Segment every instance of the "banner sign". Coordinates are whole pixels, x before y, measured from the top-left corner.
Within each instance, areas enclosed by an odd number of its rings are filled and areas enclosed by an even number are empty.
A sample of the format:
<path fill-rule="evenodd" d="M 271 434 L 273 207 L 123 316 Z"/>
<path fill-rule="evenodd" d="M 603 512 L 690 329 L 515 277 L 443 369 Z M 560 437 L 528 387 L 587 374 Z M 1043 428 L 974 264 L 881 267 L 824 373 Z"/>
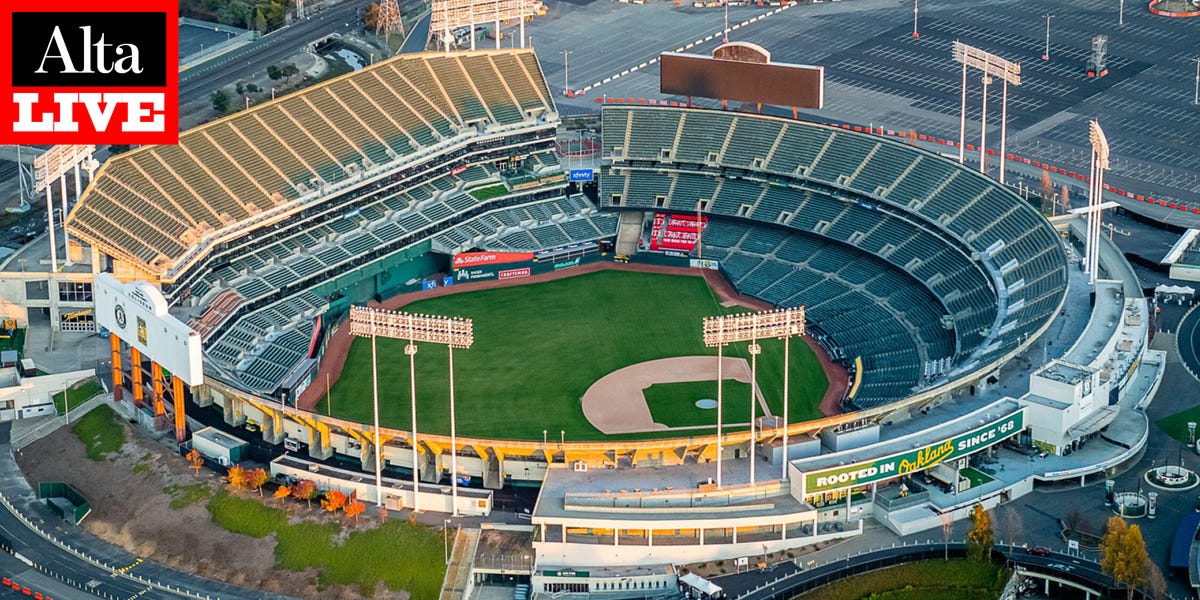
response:
<path fill-rule="evenodd" d="M 422 290 L 432 290 L 437 288 L 437 280 L 423 280 L 422 283 Z"/>
<path fill-rule="evenodd" d="M 592 169 L 569 169 L 569 182 L 583 182 L 592 181 L 594 177 L 594 173 Z"/>
<path fill-rule="evenodd" d="M 98 273 L 94 279 L 96 321 L 98 325 L 135 348 L 145 357 L 158 363 L 165 369 L 191 386 L 204 384 L 200 335 L 168 312 L 168 304 L 158 289 L 145 282 L 122 283 L 108 273 Z"/>
<path fill-rule="evenodd" d="M 497 252 L 470 252 L 455 255 L 453 259 L 453 269 L 459 269 L 487 264 L 498 264 L 528 261 L 533 260 L 535 254 L 531 253 Z"/>
<path fill-rule="evenodd" d="M 921 471 L 947 460 L 967 455 L 1000 442 L 1023 429 L 1024 407 L 1013 414 L 955 437 L 924 447 L 886 457 L 804 474 L 804 495 L 840 490 Z"/>

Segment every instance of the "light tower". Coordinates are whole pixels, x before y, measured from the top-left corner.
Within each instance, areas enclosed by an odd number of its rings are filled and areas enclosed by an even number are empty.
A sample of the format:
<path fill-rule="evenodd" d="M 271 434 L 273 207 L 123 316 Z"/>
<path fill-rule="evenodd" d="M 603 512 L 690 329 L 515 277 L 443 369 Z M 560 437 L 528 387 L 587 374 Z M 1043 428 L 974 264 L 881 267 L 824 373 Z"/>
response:
<path fill-rule="evenodd" d="M 1092 148 L 1091 161 L 1091 176 L 1089 192 L 1089 209 L 1087 217 L 1087 240 L 1085 255 L 1085 270 L 1089 276 L 1089 285 L 1094 284 L 1097 277 L 1098 265 L 1099 243 L 1102 216 L 1100 207 L 1103 191 L 1103 174 L 1109 167 L 1109 144 L 1103 131 L 1096 120 L 1090 120 L 1089 125 L 1089 136 Z"/>
<path fill-rule="evenodd" d="M 417 436 L 415 366 L 416 342 L 447 345 L 449 353 L 449 387 L 451 438 L 451 470 L 453 510 L 457 515 L 457 458 L 454 393 L 453 350 L 469 348 L 473 343 L 473 322 L 469 319 L 423 315 L 390 311 L 361 306 L 352 306 L 350 314 L 351 334 L 358 337 L 370 337 L 372 341 L 372 360 L 376 495 L 377 505 L 383 506 L 381 458 L 382 453 L 380 432 L 376 348 L 375 337 L 406 340 L 405 353 L 409 358 L 412 428 L 410 441 L 413 459 L 413 511 L 419 511 L 419 452 Z"/>
<path fill-rule="evenodd" d="M 383 29 L 385 36 L 385 42 L 390 43 L 390 33 L 395 32 L 403 34 L 403 25 L 399 9 L 397 0 L 384 0 L 380 5 L 380 28 Z"/>
<path fill-rule="evenodd" d="M 784 402 L 783 479 L 786 479 L 787 459 L 787 429 L 789 390 L 789 341 L 791 337 L 803 335 L 805 331 L 805 307 L 724 316 L 706 317 L 703 321 L 703 337 L 706 347 L 716 347 L 718 352 L 717 397 L 717 458 L 716 481 L 718 489 L 722 487 L 723 415 L 723 348 L 727 343 L 748 342 L 752 365 L 751 389 L 750 474 L 751 485 L 755 483 L 756 408 L 757 400 L 756 366 L 761 347 L 758 342 L 764 339 L 784 339 L 785 349 L 783 398 Z"/>

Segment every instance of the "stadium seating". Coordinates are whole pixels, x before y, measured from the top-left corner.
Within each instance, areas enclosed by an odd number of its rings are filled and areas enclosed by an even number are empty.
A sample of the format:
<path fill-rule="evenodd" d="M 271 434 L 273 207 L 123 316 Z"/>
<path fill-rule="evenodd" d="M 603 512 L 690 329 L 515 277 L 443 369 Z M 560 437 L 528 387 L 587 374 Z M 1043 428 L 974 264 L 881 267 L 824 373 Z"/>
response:
<path fill-rule="evenodd" d="M 315 200 L 368 172 L 388 168 L 391 163 L 408 160 L 444 141 L 477 131 L 468 125 L 507 126 L 532 122 L 555 109 L 532 50 L 498 50 L 464 54 L 411 54 L 398 57 L 182 133 L 176 146 L 146 146 L 109 160 L 69 217 L 68 227 L 81 238 L 155 275 L 171 276 L 200 244 L 220 231 L 246 226 L 260 215 L 304 198 Z"/>
<path fill-rule="evenodd" d="M 803 302 L 825 318 L 821 328 L 841 346 L 862 353 L 870 374 L 855 403 L 862 407 L 901 398 L 919 383 L 912 348 L 921 348 L 921 361 L 952 356 L 954 364 L 977 369 L 1009 352 L 1053 317 L 1066 289 L 1066 262 L 1058 237 L 1039 214 L 1013 194 L 980 175 L 930 153 L 886 139 L 815 124 L 734 112 L 668 108 L 605 106 L 602 117 L 604 153 L 610 163 L 601 174 L 599 198 L 603 208 L 693 211 L 701 200 L 706 212 L 725 221 L 711 223 L 702 238 L 705 258 L 716 258 L 738 290 L 777 304 Z M 902 324 L 874 330 L 859 325 L 877 320 Z M 855 307 L 853 319 L 838 311 Z"/>

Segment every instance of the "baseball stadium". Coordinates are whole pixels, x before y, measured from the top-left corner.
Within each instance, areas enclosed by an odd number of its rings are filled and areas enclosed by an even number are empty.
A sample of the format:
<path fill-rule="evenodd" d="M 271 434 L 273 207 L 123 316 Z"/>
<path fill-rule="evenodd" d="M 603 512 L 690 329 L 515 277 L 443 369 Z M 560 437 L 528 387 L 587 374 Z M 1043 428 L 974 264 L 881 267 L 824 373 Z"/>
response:
<path fill-rule="evenodd" d="M 1072 410 L 1028 382 L 1032 401 L 1000 391 L 1001 370 L 1040 341 L 1051 364 L 1032 378 L 1118 394 L 1154 361 L 1139 361 L 1146 344 L 1126 345 L 1118 365 L 1096 349 L 1144 321 L 1060 319 L 1068 302 L 1091 315 L 1077 263 L 1084 234 L 1075 216 L 1052 222 L 1010 188 L 938 154 L 862 130 L 752 113 L 666 105 L 605 105 L 588 145 L 563 138 L 561 117 L 532 48 L 400 55 L 181 133 L 179 146 L 143 147 L 108 159 L 67 219 L 68 232 L 88 247 L 97 270 L 120 282 L 149 282 L 156 291 L 128 288 L 128 301 L 159 293 L 169 316 L 187 324 L 201 342 L 203 379 L 161 373 L 162 358 L 146 354 L 159 330 L 138 317 L 137 342 L 98 305 L 96 323 L 112 334 L 113 385 L 164 426 L 173 413 L 178 442 L 187 439 L 187 405 L 218 412 L 224 424 L 290 450 L 270 464 L 273 474 L 316 473 L 391 507 L 487 516 L 496 491 L 512 486 L 541 487 L 533 518 L 538 568 L 639 565 L 637 576 L 662 585 L 653 548 L 666 543 L 700 561 L 860 534 L 849 518 L 899 484 L 903 490 L 880 519 L 898 531 L 921 530 L 937 517 L 919 499 L 962 517 L 958 488 L 980 483 L 992 505 L 1033 489 L 1028 480 L 1009 488 L 986 476 L 963 483 L 958 469 L 1004 443 L 1068 454 L 1118 417 L 1115 409 L 1042 428 L 1043 412 Z M 1123 302 L 1125 286 L 1097 282 L 1096 307 Z M 571 143 L 575 155 L 597 152 L 583 178 L 561 156 Z M 1125 259 L 1105 244 L 1100 268 L 1115 280 Z M 153 387 L 143 379 L 143 359 L 154 361 Z M 1126 461 L 1144 441 L 1117 450 Z"/>

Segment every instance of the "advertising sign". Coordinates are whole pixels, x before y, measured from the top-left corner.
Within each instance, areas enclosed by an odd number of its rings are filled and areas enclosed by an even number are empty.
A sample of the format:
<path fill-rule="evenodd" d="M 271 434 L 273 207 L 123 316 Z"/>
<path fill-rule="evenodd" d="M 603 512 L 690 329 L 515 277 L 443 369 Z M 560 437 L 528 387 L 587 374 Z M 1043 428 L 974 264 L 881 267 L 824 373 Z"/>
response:
<path fill-rule="evenodd" d="M 569 169 L 569 182 L 583 182 L 592 181 L 594 177 L 594 170 L 590 169 Z"/>
<path fill-rule="evenodd" d="M 422 290 L 432 290 L 437 288 L 437 280 L 423 280 L 422 283 Z"/>
<path fill-rule="evenodd" d="M 442 283 L 443 286 L 446 287 L 452 286 L 454 283 L 454 276 L 443 276 Z"/>
<path fill-rule="evenodd" d="M 521 278 L 531 276 L 531 267 L 523 267 L 523 268 L 504 270 L 499 271 L 498 276 L 499 280 Z"/>
<path fill-rule="evenodd" d="M 483 269 L 461 269 L 456 271 L 456 277 L 459 282 L 463 282 L 478 281 L 496 278 L 497 274 L 495 270 Z"/>
<path fill-rule="evenodd" d="M 178 3 L 173 0 L 123 0 L 119 2 L 96 2 L 81 0 L 62 0 L 58 2 L 9 1 L 0 8 L 0 36 L 7 45 L 7 56 L 0 59 L 0 144 L 174 144 L 178 142 Z"/>
<path fill-rule="evenodd" d="M 142 354 L 191 386 L 204 383 L 201 354 L 201 339 L 198 333 L 168 313 L 168 304 L 159 291 L 147 282 L 122 283 L 107 273 L 95 275 L 94 286 L 97 323 L 123 340 Z"/>
<path fill-rule="evenodd" d="M 1024 426 L 1024 408 L 1013 414 L 965 433 L 925 447 L 877 459 L 804 474 L 804 495 L 844 489 L 920 471 L 947 460 L 963 456 L 995 444 L 1020 431 Z"/>
<path fill-rule="evenodd" d="M 499 252 L 469 252 L 455 255 L 452 264 L 453 268 L 457 269 L 488 264 L 498 264 L 528 261 L 533 260 L 535 254 L 531 253 Z"/>

